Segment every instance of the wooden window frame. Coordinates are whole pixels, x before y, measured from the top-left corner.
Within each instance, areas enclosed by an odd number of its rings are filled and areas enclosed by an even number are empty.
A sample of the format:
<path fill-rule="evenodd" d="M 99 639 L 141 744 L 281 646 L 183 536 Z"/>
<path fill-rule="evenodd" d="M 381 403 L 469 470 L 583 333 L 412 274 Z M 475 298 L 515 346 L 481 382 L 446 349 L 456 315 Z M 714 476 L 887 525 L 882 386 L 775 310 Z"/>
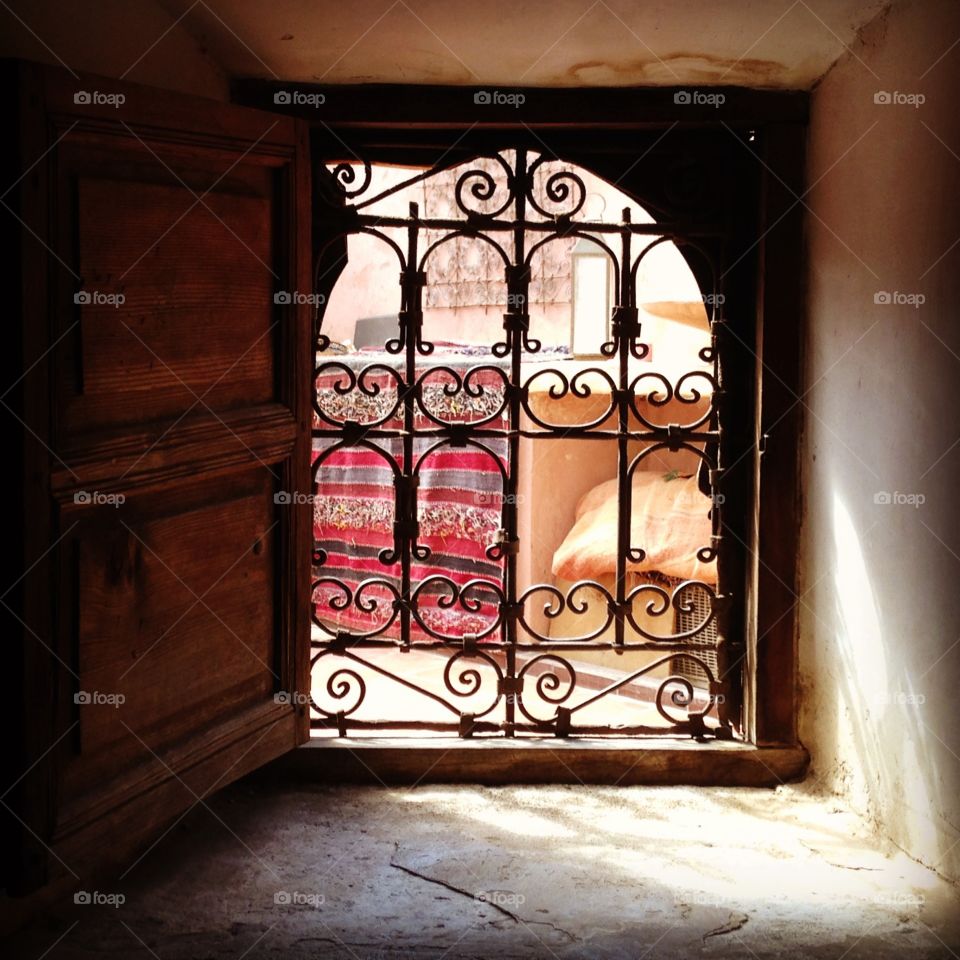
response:
<path fill-rule="evenodd" d="M 242 79 L 232 85 L 235 102 L 295 115 L 311 123 L 315 142 L 378 162 L 433 163 L 442 152 L 503 143 L 505 134 L 549 144 L 577 135 L 604 140 L 621 153 L 634 135 L 687 130 L 733 135 L 747 130 L 755 141 L 756 218 L 742 240 L 746 255 L 754 256 L 755 348 L 741 359 L 751 370 L 756 401 L 750 423 L 744 425 L 753 453 L 754 492 L 744 533 L 750 574 L 746 577 L 743 631 L 747 655 L 744 688 L 744 743 L 696 745 L 677 743 L 548 742 L 544 745 L 411 740 L 310 742 L 283 761 L 308 775 L 336 779 L 410 782 L 428 780 L 644 782 L 739 783 L 771 784 L 803 775 L 809 758 L 797 736 L 797 552 L 801 506 L 798 475 L 802 420 L 801 385 L 804 308 L 802 201 L 808 100 L 807 93 L 720 88 L 722 106 L 684 102 L 682 88 L 574 89 L 511 89 L 524 97 L 521 106 L 475 102 L 473 88 L 384 85 L 338 86 L 295 85 L 299 91 L 324 93 L 322 106 L 276 106 L 274 95 L 292 84 Z M 624 751 L 634 764 L 624 773 Z"/>

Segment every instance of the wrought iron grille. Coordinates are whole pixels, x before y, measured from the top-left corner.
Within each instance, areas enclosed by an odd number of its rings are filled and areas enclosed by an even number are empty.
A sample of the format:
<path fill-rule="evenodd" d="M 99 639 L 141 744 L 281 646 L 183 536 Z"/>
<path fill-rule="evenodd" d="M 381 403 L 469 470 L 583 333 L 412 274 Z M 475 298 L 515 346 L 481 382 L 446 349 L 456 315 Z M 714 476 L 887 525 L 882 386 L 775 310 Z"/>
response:
<path fill-rule="evenodd" d="M 587 195 L 583 179 L 554 159 L 518 148 L 467 163 L 453 182 L 456 216 L 427 218 L 413 202 L 406 217 L 377 213 L 380 202 L 438 172 L 428 169 L 380 193 L 371 190 L 371 169 L 344 163 L 328 171 L 328 193 L 320 195 L 318 216 L 332 239 L 364 234 L 377 238 L 395 253 L 400 267 L 396 335 L 385 341 L 383 356 L 336 355 L 323 328 L 323 307 L 318 311 L 313 440 L 314 507 L 335 530 L 338 482 L 360 484 L 387 477 L 393 501 L 369 521 L 390 531 L 390 543 L 379 548 L 328 539 L 314 542 L 311 725 L 345 735 L 370 731 L 417 730 L 461 735 L 649 736 L 670 734 L 730 738 L 739 722 L 731 713 L 729 692 L 741 677 L 727 633 L 731 591 L 725 571 L 724 504 L 724 296 L 717 284 L 702 292 L 710 327 L 695 368 L 674 379 L 636 366 L 646 355 L 637 300 L 638 268 L 650 251 L 665 242 L 708 265 L 705 275 L 720 276 L 716 244 L 702 242 L 712 232 L 692 223 L 635 223 L 628 206 L 616 223 L 579 219 Z M 517 563 L 521 548 L 517 501 L 521 441 L 544 445 L 560 438 L 582 440 L 585 457 L 600 440 L 616 444 L 616 571 L 611 581 L 581 580 L 564 589 L 550 582 L 523 587 Z M 599 345 L 598 362 L 565 370 L 563 360 L 529 369 L 531 359 L 544 354 L 528 299 L 532 259 L 545 244 L 582 237 L 600 245 L 614 267 L 610 339 Z M 446 353 L 424 335 L 424 305 L 429 260 L 441 245 L 459 237 L 489 245 L 502 261 L 507 295 L 502 338 L 480 356 Z M 710 579 L 636 578 L 649 546 L 633 540 L 633 495 L 636 472 L 658 453 L 692 452 L 710 533 L 695 555 Z M 478 458 L 495 482 L 495 529 L 477 528 L 483 555 L 463 577 L 433 571 L 428 465 L 446 456 Z M 358 711 L 371 707 L 367 679 L 374 676 L 442 712 L 448 719 L 398 718 L 359 718 Z M 650 722 L 600 725 L 581 719 L 590 707 L 643 681 L 649 692 Z M 532 400 L 532 385 L 545 379 L 550 400 L 602 398 L 602 410 L 586 422 L 552 422 Z M 383 650 L 434 654 L 438 681 L 432 685 L 376 659 Z M 583 684 L 577 658 L 602 650 L 633 664 L 604 684 Z M 538 605 L 547 625 L 592 614 L 589 627 L 565 637 L 537 626 L 533 612 Z M 456 611 L 455 630 L 443 617 Z M 372 562 L 374 575 L 359 577 Z"/>

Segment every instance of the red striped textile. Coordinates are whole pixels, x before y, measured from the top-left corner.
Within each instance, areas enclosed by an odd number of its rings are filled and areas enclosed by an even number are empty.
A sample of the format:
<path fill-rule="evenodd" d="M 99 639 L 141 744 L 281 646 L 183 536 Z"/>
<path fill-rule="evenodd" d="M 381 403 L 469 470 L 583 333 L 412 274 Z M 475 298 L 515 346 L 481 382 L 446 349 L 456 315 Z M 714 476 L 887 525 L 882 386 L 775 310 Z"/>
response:
<path fill-rule="evenodd" d="M 507 469 L 507 443 L 500 438 L 485 441 L 490 453 L 470 445 L 453 449 L 448 443 L 425 455 L 437 438 L 416 438 L 414 445 L 414 467 L 420 462 L 418 493 L 419 544 L 432 551 L 427 561 L 412 560 L 411 593 L 431 577 L 442 576 L 461 586 L 478 578 L 502 589 L 502 563 L 489 560 L 484 551 L 494 543 L 501 524 L 502 469 Z M 395 494 L 393 462 L 402 470 L 402 440 L 391 438 L 374 441 L 380 453 L 363 446 L 346 447 L 329 455 L 318 470 L 314 502 L 314 547 L 327 555 L 322 565 L 314 566 L 314 580 L 330 577 L 345 584 L 354 594 L 364 579 L 384 579 L 400 590 L 400 563 L 385 565 L 379 559 L 380 551 L 392 550 Z M 396 381 L 387 372 L 377 372 L 361 378 L 363 384 L 380 388 L 372 397 L 356 389 L 342 397 L 333 386 L 344 385 L 345 373 L 340 367 L 321 372 L 316 381 L 318 405 L 330 419 L 370 422 L 383 416 L 397 400 Z M 428 583 L 418 596 L 417 610 L 429 628 L 450 639 L 460 639 L 464 633 L 481 633 L 496 620 L 496 596 L 489 591 L 469 592 L 467 604 L 442 605 L 450 591 Z M 428 378 L 423 400 L 433 414 L 448 422 L 469 422 L 488 417 L 501 404 L 504 377 L 492 370 L 475 374 L 470 389 L 483 388 L 480 398 L 463 391 L 445 395 L 443 386 L 454 382 L 448 375 L 434 374 Z M 363 591 L 360 601 L 378 600 L 373 611 L 361 609 L 356 602 L 341 612 L 330 606 L 344 595 L 334 583 L 321 582 L 313 591 L 316 619 L 328 629 L 369 634 L 384 624 L 392 615 L 392 593 L 380 586 Z M 334 362 L 348 364 L 357 376 L 372 363 L 396 365 L 397 357 L 380 354 L 356 358 L 335 357 Z M 472 367 L 491 364 L 491 359 L 454 357 L 431 360 L 453 368 L 461 376 Z M 314 438 L 314 462 L 335 442 L 328 438 Z M 402 409 L 381 427 L 402 430 Z M 437 426 L 420 412 L 414 423 L 419 430 Z M 505 410 L 486 425 L 506 429 Z M 399 618 L 380 636 L 397 638 Z M 414 621 L 411 633 L 413 640 L 428 637 Z M 330 427 L 314 414 L 315 427 Z"/>

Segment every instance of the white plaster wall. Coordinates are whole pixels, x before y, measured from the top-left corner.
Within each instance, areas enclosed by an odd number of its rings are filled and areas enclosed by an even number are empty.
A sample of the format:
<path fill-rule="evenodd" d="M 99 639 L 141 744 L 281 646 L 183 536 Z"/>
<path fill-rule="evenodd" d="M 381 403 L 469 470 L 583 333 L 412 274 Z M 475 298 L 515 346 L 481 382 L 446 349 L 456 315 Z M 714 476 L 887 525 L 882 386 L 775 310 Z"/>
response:
<path fill-rule="evenodd" d="M 871 24 L 814 91 L 809 147 L 809 330 L 806 359 L 800 631 L 802 687 L 801 737 L 812 753 L 814 777 L 864 810 L 891 841 L 955 881 L 960 875 L 960 713 L 960 532 L 958 526 L 960 339 L 960 109 L 960 5 L 953 0 L 907 0 Z M 926 96 L 923 105 L 873 102 L 878 91 Z M 874 303 L 877 292 L 923 296 L 923 305 Z M 883 492 L 923 503 L 879 503 Z"/>
<path fill-rule="evenodd" d="M 66 3 L 61 0 L 10 0 L 0 6 L 0 55 L 55 64 L 75 72 L 91 73 L 226 101 L 229 97 L 228 76 L 208 53 L 202 34 L 199 39 L 187 30 L 185 23 L 154 0 L 88 0 Z"/>

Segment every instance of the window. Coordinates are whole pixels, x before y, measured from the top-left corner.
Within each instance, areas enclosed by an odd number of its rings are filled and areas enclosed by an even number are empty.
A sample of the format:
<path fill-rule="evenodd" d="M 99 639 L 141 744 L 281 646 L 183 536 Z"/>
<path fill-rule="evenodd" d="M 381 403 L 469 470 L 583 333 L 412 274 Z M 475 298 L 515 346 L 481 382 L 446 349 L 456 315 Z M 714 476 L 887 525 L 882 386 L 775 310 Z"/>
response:
<path fill-rule="evenodd" d="M 718 399 L 723 378 L 723 265 L 694 220 L 662 229 L 643 207 L 589 171 L 519 147 L 421 171 L 341 163 L 332 174 L 342 189 L 337 237 L 347 240 L 347 268 L 319 313 L 314 426 L 313 726 L 340 735 L 389 730 L 461 735 L 638 736 L 674 734 L 731 739 L 741 724 L 734 712 L 744 664 L 730 658 L 728 570 L 737 570 L 737 543 L 722 538 L 724 443 Z M 611 199 L 618 217 L 602 216 Z"/>

